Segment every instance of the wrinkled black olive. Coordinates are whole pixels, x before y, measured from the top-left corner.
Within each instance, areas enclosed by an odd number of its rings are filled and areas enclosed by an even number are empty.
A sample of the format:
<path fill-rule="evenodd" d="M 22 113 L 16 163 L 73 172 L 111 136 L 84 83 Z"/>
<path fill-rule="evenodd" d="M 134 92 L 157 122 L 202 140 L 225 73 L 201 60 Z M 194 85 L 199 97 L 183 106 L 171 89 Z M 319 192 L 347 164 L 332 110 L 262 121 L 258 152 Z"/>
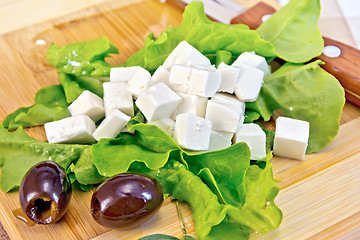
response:
<path fill-rule="evenodd" d="M 20 188 L 20 201 L 21 207 L 24 212 L 30 219 L 39 224 L 47 224 L 57 222 L 65 213 L 68 208 L 72 194 L 71 183 L 63 168 L 56 163 L 51 161 L 46 161 L 38 164 L 31 168 L 25 175 L 22 180 Z"/>
<path fill-rule="evenodd" d="M 123 173 L 109 179 L 98 187 L 98 188 L 94 193 L 91 202 L 91 214 L 96 221 L 103 226 L 115 229 L 128 229 L 136 227 L 146 221 L 160 209 L 163 201 L 163 193 L 159 182 L 155 179 L 147 175 L 135 173 Z"/>

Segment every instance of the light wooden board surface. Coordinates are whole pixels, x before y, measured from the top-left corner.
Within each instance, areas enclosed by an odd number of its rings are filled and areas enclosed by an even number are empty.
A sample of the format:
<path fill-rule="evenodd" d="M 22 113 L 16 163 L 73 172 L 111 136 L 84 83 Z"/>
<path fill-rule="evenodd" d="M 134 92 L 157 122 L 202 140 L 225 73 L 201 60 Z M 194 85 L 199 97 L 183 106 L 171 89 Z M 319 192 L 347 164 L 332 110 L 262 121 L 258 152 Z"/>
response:
<path fill-rule="evenodd" d="M 145 36 L 151 32 L 157 35 L 169 25 L 180 25 L 182 10 L 175 5 L 154 0 L 129 0 L 113 1 L 109 0 L 73 1 L 64 0 L 64 5 L 43 5 L 44 1 L 36 0 L 28 1 L 14 0 L 16 1 L 5 0 L 0 3 L 0 49 L 0 120 L 19 107 L 32 105 L 35 94 L 39 88 L 51 84 L 58 83 L 56 72 L 45 60 L 46 49 L 52 41 L 61 46 L 68 43 L 93 39 L 105 35 L 118 47 L 121 54 L 110 60 L 111 63 L 118 64 L 124 62 L 126 58 L 142 46 Z M 251 239 L 360 239 L 360 201 L 358 197 L 360 193 L 360 110 L 347 102 L 345 106 L 338 136 L 328 147 L 319 153 L 308 155 L 306 161 L 296 161 L 278 158 L 273 159 L 275 178 L 282 181 L 279 185 L 281 190 L 276 200 L 279 207 L 283 210 L 284 220 L 279 229 L 263 235 L 252 234 Z M 175 204 L 167 202 L 161 209 L 160 213 L 150 222 L 138 228 L 127 231 L 110 230 L 97 225 L 89 213 L 91 192 L 76 192 L 68 212 L 60 222 L 54 225 L 29 227 L 12 215 L 11 210 L 19 207 L 18 192 L 7 194 L 0 191 L 0 220 L 11 239 L 135 239 L 151 233 L 164 233 L 180 237 L 182 234 L 178 220 Z M 191 216 L 191 211 L 185 203 L 181 207 L 187 230 L 194 235 L 194 223 Z M 28 131 L 39 140 L 45 140 L 43 128 L 33 128 Z M 28 21 L 16 21 L 9 16 L 11 11 L 15 11 L 15 15 L 29 17 Z M 237 0 L 250 7 L 258 1 Z M 48 4 L 59 1 L 49 0 Z M 22 12 L 17 8 L 23 5 Z M 272 5 L 277 6 L 273 1 L 269 1 Z M 4 27 L 5 22 L 11 26 Z M 24 12 L 25 8 L 29 13 Z"/>

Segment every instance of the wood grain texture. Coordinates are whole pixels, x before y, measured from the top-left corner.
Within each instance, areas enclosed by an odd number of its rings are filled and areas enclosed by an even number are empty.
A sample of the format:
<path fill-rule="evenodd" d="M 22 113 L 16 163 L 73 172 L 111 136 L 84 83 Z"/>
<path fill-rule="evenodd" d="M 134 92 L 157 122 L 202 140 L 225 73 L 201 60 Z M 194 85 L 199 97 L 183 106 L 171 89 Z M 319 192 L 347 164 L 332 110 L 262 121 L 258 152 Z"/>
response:
<path fill-rule="evenodd" d="M 12 0 L 8 1 L 0 1 L 0 22 L 8 24 L 3 24 L 0 28 L 0 34 L 2 34 L 10 32 L 30 26 L 39 23 L 45 22 L 51 19 L 74 13 L 78 14 L 78 11 L 100 4 L 108 2 L 111 2 L 119 4 L 129 4 L 130 0 L 123 0 L 119 1 L 111 0 L 79 0 L 75 1 L 69 0 L 63 0 L 59 1 L 53 0 L 46 1 L 42 0 Z M 142 0 L 132 0 L 132 2 L 139 2 Z"/>
<path fill-rule="evenodd" d="M 101 4 L 97 1 L 91 1 L 84 7 L 67 15 L 65 11 L 58 15 L 45 17 L 46 21 L 37 19 L 38 24 L 30 23 L 30 27 L 0 35 L 0 122 L 9 113 L 21 106 L 33 105 L 33 98 L 38 89 L 46 85 L 58 83 L 56 72 L 45 60 L 46 49 L 53 41 L 61 46 L 68 43 L 89 40 L 106 35 L 118 48 L 121 54 L 108 61 L 114 64 L 122 63 L 133 53 L 142 47 L 145 36 L 151 32 L 157 35 L 169 25 L 180 25 L 182 10 L 172 3 L 161 3 L 156 0 L 124 0 L 120 1 L 106 1 Z M 357 239 L 360 234 L 360 202 L 357 198 L 360 194 L 360 168 L 360 109 L 347 102 L 341 120 L 341 126 L 338 135 L 330 145 L 321 152 L 307 156 L 306 161 L 297 161 L 275 157 L 273 161 L 275 178 L 283 181 L 278 185 L 281 189 L 276 201 L 284 213 L 284 220 L 279 229 L 266 234 L 252 234 L 251 239 Z M 91 192 L 75 192 L 68 212 L 60 222 L 51 226 L 41 226 L 29 227 L 12 215 L 11 210 L 19 207 L 18 192 L 8 193 L 0 192 L 0 219 L 11 239 L 135 239 L 151 233 L 163 233 L 181 237 L 182 233 L 178 219 L 175 204 L 167 202 L 161 209 L 159 214 L 149 222 L 139 228 L 127 231 L 117 231 L 104 228 L 95 223 L 89 212 Z M 196 236 L 191 210 L 187 204 L 180 204 L 187 231 Z M 29 128 L 29 133 L 39 140 L 45 140 L 43 128 Z M 242 1 L 249 6 L 250 1 Z"/>

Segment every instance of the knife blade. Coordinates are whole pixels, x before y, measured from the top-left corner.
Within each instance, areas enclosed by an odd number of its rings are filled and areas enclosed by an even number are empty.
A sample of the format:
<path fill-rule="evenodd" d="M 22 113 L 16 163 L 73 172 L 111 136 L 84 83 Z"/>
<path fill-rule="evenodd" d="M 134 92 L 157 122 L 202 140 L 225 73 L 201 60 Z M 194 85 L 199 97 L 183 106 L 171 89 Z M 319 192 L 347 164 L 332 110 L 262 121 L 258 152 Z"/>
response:
<path fill-rule="evenodd" d="M 323 36 L 325 46 L 323 54 L 322 54 L 316 58 L 322 60 L 325 64 L 321 65 L 322 68 L 336 77 L 345 90 L 345 96 L 347 100 L 358 107 L 360 107 L 360 50 L 357 49 L 345 44 Z M 232 18 L 230 22 L 232 24 L 242 23 L 248 25 L 251 29 L 255 29 L 262 24 L 263 21 L 277 10 L 265 3 L 261 2 Z M 215 20 L 220 21 L 221 17 L 216 17 L 216 10 L 209 11 L 205 6 L 205 11 L 207 15 Z M 226 9 L 226 4 L 221 4 L 222 0 L 207 0 L 206 1 L 214 2 Z M 191 0 L 180 0 L 189 4 Z M 209 9 L 213 5 L 208 5 Z M 243 9 L 247 8 L 241 5 Z M 210 11 L 211 14 L 207 13 Z"/>

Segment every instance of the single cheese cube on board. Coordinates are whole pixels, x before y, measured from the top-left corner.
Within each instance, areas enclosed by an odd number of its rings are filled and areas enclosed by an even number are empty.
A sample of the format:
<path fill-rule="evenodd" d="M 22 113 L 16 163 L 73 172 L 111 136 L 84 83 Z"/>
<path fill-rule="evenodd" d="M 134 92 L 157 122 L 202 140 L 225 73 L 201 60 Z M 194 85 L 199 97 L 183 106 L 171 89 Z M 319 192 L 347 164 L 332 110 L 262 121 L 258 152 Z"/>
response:
<path fill-rule="evenodd" d="M 175 122 L 174 120 L 170 118 L 165 118 L 167 119 L 162 119 L 151 122 L 149 122 L 146 124 L 154 125 L 158 127 L 163 131 L 169 135 L 169 136 L 173 136 L 175 124 Z"/>
<path fill-rule="evenodd" d="M 231 146 L 234 133 L 229 132 L 211 131 L 209 149 L 208 147 L 208 151 L 214 151 L 224 149 Z"/>
<path fill-rule="evenodd" d="M 251 157 L 249 157 L 253 160 L 259 160 L 265 157 L 266 157 L 266 135 L 265 133 L 258 124 L 250 123 L 248 124 L 243 124 L 234 135 L 234 142 L 236 143 L 240 142 L 244 142 L 248 145 L 251 152 Z"/>
<path fill-rule="evenodd" d="M 174 120 L 178 114 L 187 113 L 191 113 L 197 116 L 203 117 L 204 119 L 205 115 L 206 107 L 208 98 L 198 96 L 189 94 L 181 93 L 176 93 L 181 97 L 181 101 L 177 107 L 176 111 L 174 112 L 173 116 Z"/>
<path fill-rule="evenodd" d="M 306 149 L 308 144 L 309 133 L 310 127 L 309 122 L 290 118 L 284 117 L 278 117 L 276 120 L 276 125 L 274 143 L 273 152 L 274 150 L 274 155 L 300 160 L 304 160 L 305 158 Z"/>
<path fill-rule="evenodd" d="M 141 93 L 135 103 L 144 115 L 147 120 L 151 122 L 162 119 L 166 118 L 170 118 L 176 109 L 181 100 L 181 98 L 172 90 L 168 86 L 162 82 L 161 82 L 154 85 Z"/>
<path fill-rule="evenodd" d="M 113 112 L 105 118 L 96 129 L 93 134 L 93 137 L 98 141 L 103 138 L 115 138 L 122 130 L 131 118 L 132 117 L 128 116 L 120 111 L 116 109 Z"/>
<path fill-rule="evenodd" d="M 138 66 L 132 66 L 130 67 L 119 67 L 111 68 L 110 71 L 110 81 L 119 82 L 123 82 L 127 83 L 132 77 L 140 67 Z"/>
<path fill-rule="evenodd" d="M 107 83 L 103 83 L 104 97 L 104 103 L 106 116 L 108 116 L 113 110 L 117 109 L 126 114 L 130 116 L 134 116 L 134 106 L 133 101 L 132 94 L 127 91 L 126 88 L 126 83 L 120 82 L 105 82 Z"/>
<path fill-rule="evenodd" d="M 207 150 L 209 147 L 212 124 L 211 121 L 205 119 L 194 115 L 190 113 L 185 113 L 177 115 L 175 124 L 175 128 L 173 137 L 176 142 L 182 147 L 186 149 L 193 150 Z"/>
<path fill-rule="evenodd" d="M 231 66 L 228 65 L 223 62 L 221 63 L 220 63 L 216 71 L 217 72 L 221 74 L 221 82 L 220 86 L 218 90 L 220 92 L 225 92 L 233 94 L 235 86 L 239 78 L 240 74 L 240 68 Z"/>
<path fill-rule="evenodd" d="M 231 104 L 226 103 L 217 101 L 212 99 L 208 101 L 206 110 L 205 119 L 206 119 L 212 122 L 212 130 L 230 132 L 235 133 L 239 127 L 241 119 L 242 114 L 239 114 L 238 110 L 234 108 L 235 107 Z"/>
<path fill-rule="evenodd" d="M 136 97 L 143 91 L 149 88 L 153 83 L 151 76 L 151 74 L 145 69 L 141 67 L 138 67 L 133 75 L 129 80 L 127 83 L 126 89 Z"/>
<path fill-rule="evenodd" d="M 162 66 L 159 66 L 152 76 L 152 81 L 153 79 L 154 83 L 163 82 L 166 84 L 168 84 L 169 83 L 170 71 L 165 68 L 161 65 Z"/>
<path fill-rule="evenodd" d="M 95 94 L 87 90 L 86 90 L 82 92 L 82 93 L 73 103 L 69 105 L 68 109 L 72 116 L 79 115 L 86 115 L 90 117 L 94 122 L 96 122 L 105 116 L 105 111 L 103 99 L 98 96 Z"/>
<path fill-rule="evenodd" d="M 211 65 L 210 60 L 195 48 L 187 42 L 185 41 L 181 41 L 169 55 L 164 62 L 163 65 L 166 69 L 170 70 L 172 66 L 178 64 L 182 65 L 186 65 L 189 61 L 190 63 L 196 65 L 207 66 Z"/>
<path fill-rule="evenodd" d="M 244 52 L 233 62 L 232 66 L 235 67 L 239 67 L 244 63 L 256 68 L 264 72 L 264 76 L 267 76 L 271 74 L 270 70 L 265 58 L 254 53 L 248 52 Z"/>
<path fill-rule="evenodd" d="M 192 70 L 192 68 L 185 66 L 179 65 L 175 65 L 171 68 L 169 78 L 169 84 L 168 84 L 170 88 L 177 92 L 187 93 L 189 90 L 189 80 Z"/>
<path fill-rule="evenodd" d="M 248 102 L 252 102 L 256 100 L 258 96 L 263 82 L 264 72 L 258 69 L 246 64 L 242 64 L 240 68 L 241 72 L 240 71 L 240 76 L 234 90 L 236 96 L 242 101 Z"/>
<path fill-rule="evenodd" d="M 47 138 L 49 143 L 89 143 L 95 140 L 92 135 L 96 128 L 94 121 L 90 119 L 87 115 L 78 115 L 66 118 L 56 121 L 45 123 L 44 126 Z"/>
<path fill-rule="evenodd" d="M 204 70 L 196 69 L 192 69 L 189 80 L 189 93 L 204 97 L 211 97 L 215 95 L 219 88 L 221 83 L 221 74 L 216 72 L 212 72 Z"/>

